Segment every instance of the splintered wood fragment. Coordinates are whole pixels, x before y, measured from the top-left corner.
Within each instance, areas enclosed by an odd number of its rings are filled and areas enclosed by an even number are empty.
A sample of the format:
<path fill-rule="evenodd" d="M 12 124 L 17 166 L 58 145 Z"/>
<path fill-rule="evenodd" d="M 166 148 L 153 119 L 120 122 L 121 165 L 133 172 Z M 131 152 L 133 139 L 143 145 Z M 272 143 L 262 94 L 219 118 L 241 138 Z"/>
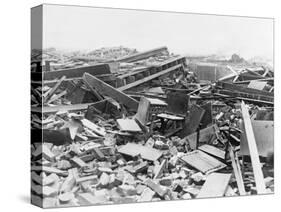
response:
<path fill-rule="evenodd" d="M 242 175 L 240 168 L 241 167 L 236 164 L 240 162 L 238 161 L 237 161 L 233 151 L 232 147 L 229 148 L 229 153 L 231 160 L 233 169 L 237 184 L 239 192 L 240 195 L 244 195 L 246 194 L 243 180 Z"/>
<path fill-rule="evenodd" d="M 156 179 L 160 177 L 163 172 L 164 169 L 166 164 L 166 160 L 163 160 L 157 170 L 156 169 L 155 175 L 153 179 Z"/>
<path fill-rule="evenodd" d="M 98 147 L 94 147 L 93 150 L 95 152 L 99 159 L 101 159 L 105 158 L 105 156 L 102 152 Z"/>
<path fill-rule="evenodd" d="M 145 184 L 158 194 L 158 195 L 162 197 L 166 194 L 167 190 L 162 188 L 159 184 L 155 183 L 153 180 L 149 179 L 148 178 L 145 182 Z"/>
<path fill-rule="evenodd" d="M 250 154 L 251 160 L 252 165 L 255 179 L 257 191 L 258 194 L 264 194 L 266 193 L 266 189 L 264 181 L 264 178 L 259 158 L 259 154 L 258 152 L 254 134 L 251 121 L 248 110 L 245 105 L 244 101 L 242 101 L 241 106 L 242 115 L 244 124 L 245 132 Z"/>
<path fill-rule="evenodd" d="M 81 121 L 83 125 L 93 131 L 95 131 L 93 132 L 99 135 L 104 136 L 105 136 L 106 133 L 104 128 L 103 127 L 99 127 L 99 126 L 92 122 L 87 119 L 82 119 Z"/>
<path fill-rule="evenodd" d="M 207 178 L 198 195 L 197 194 L 197 198 L 218 197 L 223 197 L 227 189 L 231 176 L 231 174 L 212 173 L 211 174 L 207 176 Z"/>
<path fill-rule="evenodd" d="M 64 91 L 63 91 L 57 95 L 52 97 L 47 103 L 48 104 L 49 104 L 55 101 L 68 93 L 67 92 L 66 90 Z"/>
<path fill-rule="evenodd" d="M 66 76 L 62 76 L 64 77 L 60 77 L 62 78 L 56 83 L 54 87 L 53 87 L 48 91 L 44 94 L 44 102 L 48 102 L 55 93 L 63 81 L 65 80 Z"/>
<path fill-rule="evenodd" d="M 71 159 L 72 161 L 73 162 L 81 168 L 83 167 L 87 167 L 87 164 L 80 158 L 76 156 Z"/>

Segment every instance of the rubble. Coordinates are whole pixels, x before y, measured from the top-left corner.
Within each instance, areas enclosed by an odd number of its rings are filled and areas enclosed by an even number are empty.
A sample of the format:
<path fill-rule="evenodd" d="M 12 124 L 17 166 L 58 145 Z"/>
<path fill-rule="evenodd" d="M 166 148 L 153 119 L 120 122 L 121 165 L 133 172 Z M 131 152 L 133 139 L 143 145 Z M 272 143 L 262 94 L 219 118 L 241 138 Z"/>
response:
<path fill-rule="evenodd" d="M 66 61 L 84 61 L 81 66 L 60 66 L 47 63 L 47 69 L 38 63 L 32 75 L 31 100 L 31 132 L 32 142 L 31 157 L 32 201 L 45 207 L 59 207 L 83 205 L 124 203 L 246 195 L 274 192 L 273 128 L 274 110 L 274 71 L 267 68 L 251 65 L 241 57 L 234 55 L 231 59 L 214 65 L 207 64 L 203 61 L 190 61 L 183 56 L 170 54 L 166 46 L 142 52 L 122 47 L 109 49 L 104 48 L 83 55 L 75 54 L 68 59 L 52 54 L 47 56 L 47 60 L 57 58 L 57 64 Z M 241 60 L 243 63 L 238 67 L 234 65 Z M 44 71 L 41 80 L 38 70 Z"/>

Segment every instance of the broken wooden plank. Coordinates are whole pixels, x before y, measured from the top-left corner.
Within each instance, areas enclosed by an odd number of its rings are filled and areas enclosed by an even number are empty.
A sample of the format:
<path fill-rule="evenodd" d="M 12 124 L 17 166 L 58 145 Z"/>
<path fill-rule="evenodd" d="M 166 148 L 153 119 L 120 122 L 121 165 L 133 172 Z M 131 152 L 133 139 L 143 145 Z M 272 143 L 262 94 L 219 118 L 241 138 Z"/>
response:
<path fill-rule="evenodd" d="M 225 159 L 225 151 L 222 150 L 210 145 L 207 144 L 200 146 L 198 149 L 207 153 L 213 156 L 217 157 L 221 159 Z"/>
<path fill-rule="evenodd" d="M 81 121 L 84 126 L 85 127 L 91 130 L 95 133 L 101 136 L 105 136 L 106 133 L 105 128 L 101 127 L 90 121 L 86 119 L 82 119 Z"/>
<path fill-rule="evenodd" d="M 213 173 L 209 175 L 208 176 L 198 195 L 197 194 L 197 198 L 205 198 L 216 197 L 220 197 L 224 196 L 225 193 L 231 177 L 231 174 Z"/>
<path fill-rule="evenodd" d="M 237 184 L 239 192 L 240 195 L 244 195 L 246 194 L 244 184 L 242 175 L 240 167 L 241 166 L 236 163 L 240 163 L 239 162 L 235 156 L 236 156 L 234 152 L 232 147 L 229 148 L 229 153 L 231 160 L 233 169 Z"/>
<path fill-rule="evenodd" d="M 66 90 L 62 92 L 57 95 L 52 97 L 47 103 L 48 104 L 49 104 L 57 100 L 68 93 L 67 92 Z"/>
<path fill-rule="evenodd" d="M 266 189 L 264 181 L 263 173 L 261 167 L 257 146 L 255 139 L 255 136 L 253 130 L 252 125 L 249 114 L 248 110 L 246 107 L 245 103 L 242 101 L 241 106 L 242 115 L 243 119 L 246 136 L 246 139 L 248 144 L 251 160 L 253 168 L 254 175 L 256 184 L 257 192 L 259 194 L 264 194 L 266 193 Z"/>
<path fill-rule="evenodd" d="M 50 89 L 50 90 L 43 94 L 43 98 L 44 102 L 48 102 L 55 93 L 59 87 L 66 77 L 64 76 L 62 76 L 59 81 L 55 84 L 55 86 Z"/>
<path fill-rule="evenodd" d="M 163 71 L 161 71 L 157 73 L 144 78 L 131 83 L 124 86 L 118 88 L 119 91 L 123 91 L 131 88 L 144 83 L 161 76 L 165 74 L 167 74 L 178 69 L 182 68 L 182 64 L 177 64 L 179 65 L 176 65 L 170 68 L 166 69 Z"/>
<path fill-rule="evenodd" d="M 77 165 L 78 167 L 83 168 L 88 166 L 82 159 L 76 156 L 75 155 L 72 159 L 71 157 L 71 161 Z"/>
<path fill-rule="evenodd" d="M 137 111 L 138 106 L 138 102 L 134 99 L 130 97 L 124 93 L 120 90 L 113 87 L 99 79 L 87 73 L 86 72 L 83 76 L 84 83 L 85 82 L 88 86 L 92 87 L 102 94 L 110 97 L 123 104 L 129 108 L 135 111 Z"/>
<path fill-rule="evenodd" d="M 202 151 L 198 150 L 194 150 L 194 151 L 188 153 L 181 157 L 181 160 L 205 174 L 206 174 L 222 169 L 226 167 L 226 165 L 215 158 Z"/>
<path fill-rule="evenodd" d="M 160 177 L 163 172 L 163 171 L 165 168 L 166 164 L 166 160 L 163 160 L 159 166 L 158 166 L 153 179 L 156 179 Z"/>

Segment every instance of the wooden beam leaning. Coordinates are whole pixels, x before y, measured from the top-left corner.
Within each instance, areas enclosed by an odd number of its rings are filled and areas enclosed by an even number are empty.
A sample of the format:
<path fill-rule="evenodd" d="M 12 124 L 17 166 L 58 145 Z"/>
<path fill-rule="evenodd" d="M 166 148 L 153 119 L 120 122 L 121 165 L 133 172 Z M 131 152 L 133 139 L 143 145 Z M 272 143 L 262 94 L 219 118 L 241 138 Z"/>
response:
<path fill-rule="evenodd" d="M 123 104 L 129 108 L 135 111 L 137 111 L 138 106 L 139 102 L 134 99 L 130 97 L 118 89 L 115 88 L 106 83 L 99 79 L 87 73 L 86 72 L 83 76 L 83 79 L 86 84 L 96 90 L 100 93 L 104 95 L 108 96 Z"/>
<path fill-rule="evenodd" d="M 258 194 L 264 194 L 266 193 L 266 189 L 264 179 L 263 173 L 261 167 L 260 161 L 254 134 L 248 110 L 245 105 L 244 101 L 242 101 L 241 106 L 242 115 L 244 124 L 244 128 L 246 136 L 246 140 L 247 140 L 252 164 L 257 191 Z"/>
<path fill-rule="evenodd" d="M 118 88 L 119 91 L 123 91 L 131 88 L 144 83 L 152 80 L 153 79 L 168 73 L 174 71 L 179 68 L 182 67 L 182 64 L 177 64 L 179 65 L 176 65 L 172 67 L 165 70 L 159 72 L 155 74 L 151 75 L 147 77 L 136 81 L 126 85 Z"/>

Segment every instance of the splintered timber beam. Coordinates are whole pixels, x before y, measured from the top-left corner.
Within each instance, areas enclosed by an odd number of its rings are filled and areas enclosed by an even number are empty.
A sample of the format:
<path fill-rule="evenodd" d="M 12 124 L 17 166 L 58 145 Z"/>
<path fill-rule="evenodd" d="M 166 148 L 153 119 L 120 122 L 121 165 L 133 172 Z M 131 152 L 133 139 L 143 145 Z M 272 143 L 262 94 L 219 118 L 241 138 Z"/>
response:
<path fill-rule="evenodd" d="M 60 80 L 55 84 L 55 86 L 50 89 L 47 93 L 45 97 L 45 99 L 43 96 L 45 102 L 48 102 L 53 95 L 57 90 L 66 77 L 64 76 L 62 76 Z"/>
<path fill-rule="evenodd" d="M 182 67 L 182 64 L 177 64 L 179 65 L 176 65 L 172 67 L 165 70 L 161 71 L 157 73 L 144 78 L 139 80 L 126 85 L 118 88 L 119 91 L 123 91 L 139 85 L 152 80 L 153 79 L 154 79 L 163 75 L 169 73 L 178 69 Z"/>
<path fill-rule="evenodd" d="M 96 90 L 100 93 L 104 95 L 108 96 L 123 104 L 129 108 L 135 111 L 137 111 L 138 106 L 139 102 L 134 99 L 130 97 L 118 89 L 115 88 L 93 76 L 87 73 L 86 72 L 83 76 L 83 79 L 84 81 L 87 85 L 88 86 Z"/>
<path fill-rule="evenodd" d="M 133 62 L 139 60 L 145 59 L 155 55 L 157 55 L 164 51 L 167 51 L 168 50 L 167 47 L 159 47 L 161 48 L 157 48 L 143 52 L 134 54 L 132 55 L 126 56 L 118 59 L 115 61 L 122 62 Z"/>
<path fill-rule="evenodd" d="M 246 141 L 247 139 L 250 155 L 253 169 L 256 185 L 258 195 L 259 194 L 265 194 L 266 192 L 266 188 L 265 186 L 263 173 L 261 167 L 260 161 L 254 134 L 248 110 L 246 107 L 245 103 L 242 101 L 241 106 L 242 115 L 243 119 L 245 132 L 246 136 Z"/>

